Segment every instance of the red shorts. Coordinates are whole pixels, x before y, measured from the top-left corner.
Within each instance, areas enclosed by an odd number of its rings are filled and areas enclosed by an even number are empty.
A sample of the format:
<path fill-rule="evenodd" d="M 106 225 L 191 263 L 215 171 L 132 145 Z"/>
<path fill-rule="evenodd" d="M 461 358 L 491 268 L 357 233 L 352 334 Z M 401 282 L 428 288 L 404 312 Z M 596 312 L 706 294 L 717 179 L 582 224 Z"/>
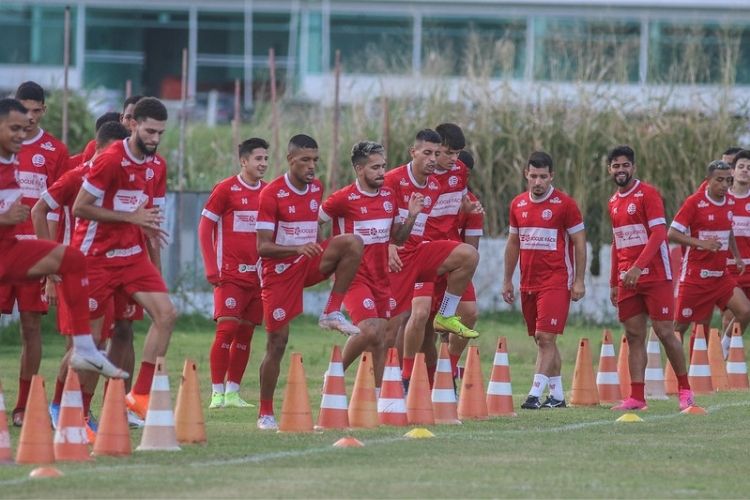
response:
<path fill-rule="evenodd" d="M 618 297 L 617 301 L 618 317 L 620 322 L 641 314 L 647 314 L 653 321 L 672 321 L 674 312 L 674 288 L 671 280 L 662 280 L 636 284 L 638 285 L 634 289 L 618 286 Z"/>
<path fill-rule="evenodd" d="M 259 284 L 248 283 L 243 286 L 230 282 L 225 282 L 214 288 L 214 321 L 221 317 L 229 317 L 250 322 L 256 325 L 260 325 L 263 320 L 263 309 L 261 297 L 261 292 Z"/>
<path fill-rule="evenodd" d="M 319 269 L 322 258 L 322 254 L 311 259 L 304 256 L 299 256 L 290 264 L 277 264 L 267 259 L 262 260 L 261 267 L 261 294 L 263 306 L 263 313 L 267 332 L 274 332 L 283 327 L 303 311 L 303 291 L 305 287 L 311 286 L 327 279 L 327 275 L 322 274 Z M 328 244 L 328 240 L 320 244 L 326 249 Z"/>
<path fill-rule="evenodd" d="M 113 300 L 113 321 L 123 320 L 138 321 L 143 320 L 144 316 L 144 311 L 142 306 L 141 306 L 131 298 L 122 290 L 118 290 L 114 295 Z"/>
<path fill-rule="evenodd" d="M 346 293 L 343 303 L 352 320 L 355 325 L 366 319 L 373 319 L 377 318 L 390 319 L 391 315 L 391 306 L 390 302 L 391 296 L 390 287 L 386 286 L 375 286 L 355 278 Z"/>
<path fill-rule="evenodd" d="M 19 311 L 47 313 L 47 304 L 42 300 L 43 288 L 39 278 L 28 279 L 27 273 L 38 262 L 58 246 L 54 241 L 32 239 L 20 240 L 12 238 L 0 242 L 0 290 L 0 312 L 10 315 L 17 300 Z"/>
<path fill-rule="evenodd" d="M 718 306 L 723 312 L 731 298 L 737 285 L 730 275 L 719 278 L 706 279 L 703 283 L 694 283 L 680 282 L 675 306 L 674 321 L 678 323 L 702 322 L 712 317 L 714 306 Z"/>
<path fill-rule="evenodd" d="M 122 266 L 105 266 L 91 260 L 88 261 L 89 293 L 89 310 L 92 318 L 97 318 L 105 314 L 108 304 L 118 291 L 122 291 L 129 297 L 138 292 L 166 293 L 168 290 L 158 270 L 148 257 L 144 256 L 133 263 Z"/>
<path fill-rule="evenodd" d="M 550 333 L 561 335 L 565 327 L 569 311 L 571 292 L 566 289 L 549 289 L 551 290 L 530 291 L 521 291 L 521 302 L 523 315 L 527 326 L 528 336 L 534 336 L 536 332 Z"/>
<path fill-rule="evenodd" d="M 398 252 L 402 262 L 402 271 L 390 274 L 391 289 L 396 303 L 396 307 L 391 314 L 395 316 L 407 311 L 411 308 L 411 301 L 414 295 L 414 284 L 418 282 L 426 283 L 435 281 L 437 270 L 454 249 L 462 243 L 446 240 L 439 240 L 421 243 L 411 250 Z"/>
<path fill-rule="evenodd" d="M 37 280 L 23 283 L 9 284 L 0 285 L 0 312 L 3 314 L 11 314 L 16 303 L 20 312 L 26 312 L 47 313 L 48 309 L 48 304 L 42 299 L 44 292 L 44 284 Z"/>

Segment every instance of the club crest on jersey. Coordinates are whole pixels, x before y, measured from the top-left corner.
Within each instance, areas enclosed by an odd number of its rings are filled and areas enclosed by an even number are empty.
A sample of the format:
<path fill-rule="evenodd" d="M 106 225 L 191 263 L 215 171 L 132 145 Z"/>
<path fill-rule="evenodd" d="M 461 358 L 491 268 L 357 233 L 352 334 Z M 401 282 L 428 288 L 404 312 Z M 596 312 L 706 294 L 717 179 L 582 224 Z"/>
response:
<path fill-rule="evenodd" d="M 228 297 L 225 301 L 225 305 L 227 308 L 232 309 L 236 308 L 237 304 L 236 298 L 232 297 Z"/>
<path fill-rule="evenodd" d="M 549 203 L 554 204 L 561 204 L 562 202 L 562 201 L 559 197 L 555 196 L 555 197 L 549 200 Z"/>
<path fill-rule="evenodd" d="M 276 264 L 274 270 L 276 274 L 281 274 L 285 271 L 290 267 L 290 264 L 286 264 L 282 263 L 280 264 Z"/>
<path fill-rule="evenodd" d="M 310 210 L 314 212 L 317 212 L 319 207 L 318 202 L 315 200 L 311 200 L 309 204 Z"/>
<path fill-rule="evenodd" d="M 392 213 L 393 209 L 393 206 L 391 202 L 387 201 L 386 200 L 383 204 L 383 209 L 388 213 Z"/>
<path fill-rule="evenodd" d="M 634 203 L 630 203 L 627 207 L 627 213 L 630 215 L 634 215 L 636 212 L 636 206 Z"/>
<path fill-rule="evenodd" d="M 693 313 L 692 309 L 690 308 L 683 308 L 683 310 L 681 312 L 682 316 L 686 318 L 691 317 Z"/>
<path fill-rule="evenodd" d="M 277 193 L 277 198 L 284 198 L 289 196 L 289 193 L 283 189 L 280 189 Z"/>
<path fill-rule="evenodd" d="M 438 187 L 436 183 L 434 182 L 430 182 L 428 185 L 428 189 L 433 190 L 438 190 Z"/>
<path fill-rule="evenodd" d="M 450 176 L 448 180 L 448 183 L 450 187 L 455 187 L 458 183 L 458 178 L 455 176 Z"/>
<path fill-rule="evenodd" d="M 429 208 L 432 204 L 432 200 L 430 196 L 425 196 L 423 200 L 424 200 L 423 203 L 425 208 Z"/>
<path fill-rule="evenodd" d="M 145 177 L 147 181 L 149 181 L 153 179 L 155 174 L 153 169 L 149 167 L 149 168 L 146 169 L 145 173 Z"/>
<path fill-rule="evenodd" d="M 542 213 L 542 218 L 545 220 L 549 220 L 552 218 L 553 214 L 551 210 L 549 209 L 545 209 Z"/>
<path fill-rule="evenodd" d="M 41 148 L 48 151 L 55 151 L 56 149 L 53 144 L 49 141 L 46 142 L 40 145 Z"/>
<path fill-rule="evenodd" d="M 705 208 L 709 206 L 709 205 L 706 201 L 702 200 L 701 199 L 697 205 L 698 208 Z"/>
<path fill-rule="evenodd" d="M 373 300 L 370 298 L 365 298 L 362 303 L 364 308 L 369 310 L 373 310 L 375 308 L 375 304 Z"/>
<path fill-rule="evenodd" d="M 282 308 L 275 308 L 272 314 L 274 320 L 279 321 L 283 320 L 286 316 L 286 311 Z"/>
<path fill-rule="evenodd" d="M 42 167 L 44 166 L 46 162 L 46 158 L 41 154 L 34 154 L 32 157 L 32 164 L 36 167 Z"/>
<path fill-rule="evenodd" d="M 234 184 L 230 187 L 230 191 L 237 192 L 241 191 L 241 189 L 238 185 Z"/>
<path fill-rule="evenodd" d="M 91 298 L 89 298 L 88 305 L 90 311 L 96 311 L 98 307 L 98 303 L 95 299 Z"/>
<path fill-rule="evenodd" d="M 351 201 L 357 200 L 361 198 L 361 196 L 355 193 L 350 193 L 348 196 L 348 200 Z"/>
<path fill-rule="evenodd" d="M 310 190 L 313 193 L 320 191 L 320 187 L 315 184 L 312 184 Z"/>

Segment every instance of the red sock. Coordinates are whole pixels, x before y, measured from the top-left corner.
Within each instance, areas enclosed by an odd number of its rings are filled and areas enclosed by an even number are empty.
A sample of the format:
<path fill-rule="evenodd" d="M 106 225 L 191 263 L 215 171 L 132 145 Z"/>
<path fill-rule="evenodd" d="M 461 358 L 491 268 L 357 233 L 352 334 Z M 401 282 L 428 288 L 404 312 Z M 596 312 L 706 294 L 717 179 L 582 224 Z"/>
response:
<path fill-rule="evenodd" d="M 30 379 L 25 379 L 19 378 L 19 388 L 17 401 L 16 405 L 16 409 L 25 409 L 28 397 L 30 391 L 31 381 Z"/>
<path fill-rule="evenodd" d="M 427 373 L 430 389 L 432 389 L 434 382 L 436 368 L 437 364 L 432 364 L 434 365 L 428 365 L 427 368 Z"/>
<path fill-rule="evenodd" d="M 155 364 L 143 361 L 141 364 L 137 379 L 131 390 L 134 394 L 145 395 L 150 394 L 151 387 L 155 370 Z"/>
<path fill-rule="evenodd" d="M 64 298 L 62 305 L 69 310 L 69 321 L 61 326 L 62 333 L 68 335 L 83 335 L 90 334 L 89 317 L 89 296 L 86 261 L 82 253 L 78 250 L 66 246 L 58 272 L 62 276 L 61 288 Z"/>
<path fill-rule="evenodd" d="M 452 371 L 452 374 L 454 378 L 458 377 L 458 362 L 460 359 L 460 353 L 459 355 L 449 354 L 451 367 Z"/>
<path fill-rule="evenodd" d="M 52 402 L 53 404 L 60 405 L 61 403 L 63 393 L 64 389 L 64 382 L 59 379 L 56 379 L 55 391 Z"/>
<path fill-rule="evenodd" d="M 689 390 L 690 386 L 687 373 L 680 375 L 676 375 L 679 390 Z"/>
<path fill-rule="evenodd" d="M 91 403 L 93 397 L 93 393 L 89 393 L 85 392 L 82 391 L 82 397 L 83 409 L 84 419 L 88 416 L 90 411 Z"/>
<path fill-rule="evenodd" d="M 225 380 L 230 360 L 230 348 L 234 337 L 239 326 L 238 322 L 230 320 L 218 322 L 216 329 L 215 338 L 210 351 L 210 367 L 212 384 L 223 384 Z"/>
<path fill-rule="evenodd" d="M 254 330 L 254 325 L 240 324 L 235 334 L 229 353 L 229 365 L 227 373 L 227 381 L 240 384 L 241 382 L 251 354 L 251 342 Z"/>
<path fill-rule="evenodd" d="M 325 315 L 326 314 L 337 311 L 340 311 L 344 296 L 345 294 L 331 291 L 327 304 L 324 310 Z"/>
<path fill-rule="evenodd" d="M 412 374 L 414 363 L 414 358 L 412 357 L 410 358 L 404 357 L 402 363 L 402 378 L 409 380 Z"/>
<path fill-rule="evenodd" d="M 274 415 L 273 406 L 273 400 L 262 400 L 261 398 L 260 403 L 259 416 L 270 415 Z"/>
<path fill-rule="evenodd" d="M 641 382 L 642 383 L 631 382 L 631 398 L 641 401 L 645 401 L 644 392 L 645 383 Z"/>

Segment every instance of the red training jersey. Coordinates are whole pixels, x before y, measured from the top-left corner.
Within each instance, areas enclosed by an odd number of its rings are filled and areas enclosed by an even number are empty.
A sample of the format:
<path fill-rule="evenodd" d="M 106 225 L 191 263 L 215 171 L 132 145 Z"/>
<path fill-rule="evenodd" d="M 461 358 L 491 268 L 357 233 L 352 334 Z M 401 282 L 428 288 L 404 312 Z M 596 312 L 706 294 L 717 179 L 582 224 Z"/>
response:
<path fill-rule="evenodd" d="M 426 240 L 425 233 L 428 219 L 433 206 L 440 194 L 440 187 L 434 176 L 428 176 L 423 185 L 418 184 L 411 171 L 412 167 L 411 163 L 400 166 L 386 173 L 384 186 L 390 188 L 395 194 L 400 220 L 404 220 L 408 215 L 408 204 L 412 193 L 421 193 L 424 197 L 424 205 L 417 217 L 409 237 L 404 245 L 404 249 L 412 249 Z"/>
<path fill-rule="evenodd" d="M 247 184 L 240 175 L 235 175 L 220 182 L 213 188 L 201 215 L 214 223 L 213 238 L 213 245 L 216 256 L 216 266 L 221 280 L 247 284 L 258 284 L 257 264 L 258 258 L 256 232 L 256 222 L 258 218 L 259 198 L 261 190 L 267 183 L 260 181 L 254 185 Z"/>
<path fill-rule="evenodd" d="M 729 237 L 732 230 L 732 213 L 735 203 L 733 198 L 725 197 L 721 202 L 717 202 L 708 196 L 707 191 L 695 193 L 687 198 L 676 214 L 671 227 L 689 236 L 703 240 L 714 238 L 721 242 L 721 249 L 715 252 L 692 247 L 688 247 L 683 258 L 680 274 L 680 282 L 700 283 L 707 278 L 717 278 L 723 276 L 726 270 L 727 258 L 731 255 L 728 248 Z"/>
<path fill-rule="evenodd" d="M 483 236 L 484 217 L 484 213 L 471 213 L 460 211 L 458 215 L 457 222 L 460 240 L 465 242 L 467 236 L 479 237 Z M 471 202 L 479 202 L 478 198 L 470 190 L 467 194 Z"/>
<path fill-rule="evenodd" d="M 8 159 L 0 157 L 0 213 L 6 213 L 14 203 L 22 197 L 22 190 L 18 182 L 18 170 L 19 166 L 18 159 L 14 154 Z M 0 225 L 0 242 L 14 237 L 16 226 L 8 225 Z"/>
<path fill-rule="evenodd" d="M 575 201 L 563 192 L 551 187 L 549 191 L 542 199 L 535 200 L 528 191 L 519 195 L 510 203 L 510 233 L 518 235 L 520 242 L 520 254 L 521 290 L 528 292 L 552 289 L 571 289 L 574 277 L 573 245 L 568 236 L 584 230 L 584 224 L 580 211 Z"/>
<path fill-rule="evenodd" d="M 83 183 L 83 179 L 88 172 L 91 165 L 89 161 L 67 172 L 57 180 L 46 190 L 42 193 L 41 197 L 54 212 L 48 213 L 48 220 L 58 220 L 56 241 L 64 244 L 69 245 L 72 240 L 73 225 L 72 214 L 72 206 Z"/>
<path fill-rule="evenodd" d="M 732 219 L 734 236 L 740 254 L 745 264 L 746 268 L 750 266 L 750 192 L 741 197 L 733 193 L 731 187 L 726 196 L 734 201 L 734 206 L 732 210 L 733 215 Z M 730 255 L 727 260 L 727 268 L 734 276 L 740 286 L 745 287 L 750 286 L 750 273 L 747 269 L 741 276 L 737 272 L 734 257 Z"/>
<path fill-rule="evenodd" d="M 468 170 L 462 162 L 458 161 L 450 170 L 440 172 L 436 171 L 433 175 L 438 182 L 440 193 L 430 212 L 425 231 L 425 240 L 446 240 L 460 241 L 457 216 L 458 217 L 463 198 L 467 193 Z"/>
<path fill-rule="evenodd" d="M 658 191 L 652 186 L 637 179 L 634 186 L 625 193 L 617 192 L 609 199 L 609 210 L 613 231 L 613 242 L 617 256 L 617 279 L 619 283 L 625 273 L 634 266 L 638 258 L 645 247 L 653 228 L 659 225 L 666 225 L 666 221 L 663 201 Z M 670 264 L 668 245 L 666 235 L 657 254 L 643 269 L 639 281 L 643 283 L 664 280 L 672 280 L 672 272 Z"/>

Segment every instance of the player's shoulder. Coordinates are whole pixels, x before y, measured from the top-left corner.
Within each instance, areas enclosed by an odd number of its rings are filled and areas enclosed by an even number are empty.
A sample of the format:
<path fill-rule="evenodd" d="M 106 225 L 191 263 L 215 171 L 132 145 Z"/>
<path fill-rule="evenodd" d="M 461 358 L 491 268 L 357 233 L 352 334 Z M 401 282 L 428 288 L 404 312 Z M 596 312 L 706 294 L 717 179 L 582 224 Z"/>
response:
<path fill-rule="evenodd" d="M 578 206 L 577 200 L 572 196 L 563 190 L 555 187 L 548 201 L 549 204 L 554 205 Z"/>
<path fill-rule="evenodd" d="M 385 178 L 386 182 L 393 181 L 397 182 L 401 179 L 405 178 L 406 172 L 407 164 L 403 164 L 393 168 L 385 173 Z"/>

